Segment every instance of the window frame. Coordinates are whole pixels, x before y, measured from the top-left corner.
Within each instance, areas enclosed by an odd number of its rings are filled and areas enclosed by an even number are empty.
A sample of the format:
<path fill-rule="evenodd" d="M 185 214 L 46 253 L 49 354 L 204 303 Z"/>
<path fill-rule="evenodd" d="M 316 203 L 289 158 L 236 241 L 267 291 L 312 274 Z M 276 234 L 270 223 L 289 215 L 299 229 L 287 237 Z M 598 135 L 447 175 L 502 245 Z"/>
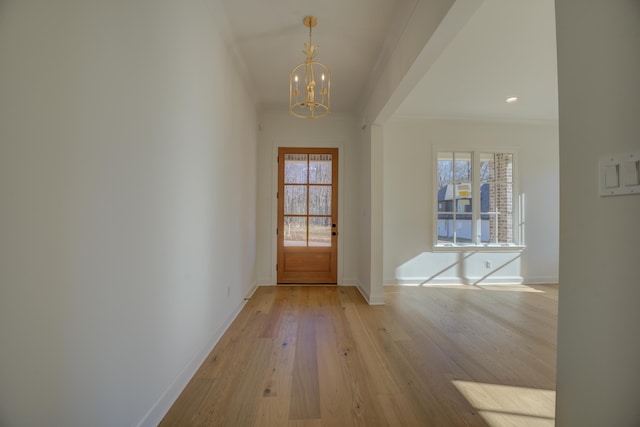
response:
<path fill-rule="evenodd" d="M 518 189 L 520 182 L 518 159 L 518 149 L 510 147 L 481 147 L 483 148 L 464 146 L 433 146 L 431 163 L 432 169 L 432 180 L 431 211 L 433 216 L 432 225 L 432 247 L 434 251 L 458 251 L 466 249 L 488 251 L 508 251 L 521 250 L 525 248 L 524 235 L 524 211 L 523 207 L 524 197 L 520 194 Z M 472 208 L 471 214 L 472 220 L 472 241 L 468 243 L 438 242 L 438 218 L 439 214 L 438 187 L 438 154 L 443 152 L 458 153 L 471 153 L 472 174 L 471 178 L 472 186 L 471 198 Z M 512 223 L 513 243 L 487 243 L 479 242 L 480 237 L 477 228 L 481 226 L 481 187 L 480 172 L 481 154 L 495 154 L 503 153 L 512 155 Z M 454 176 L 452 182 L 456 182 Z"/>

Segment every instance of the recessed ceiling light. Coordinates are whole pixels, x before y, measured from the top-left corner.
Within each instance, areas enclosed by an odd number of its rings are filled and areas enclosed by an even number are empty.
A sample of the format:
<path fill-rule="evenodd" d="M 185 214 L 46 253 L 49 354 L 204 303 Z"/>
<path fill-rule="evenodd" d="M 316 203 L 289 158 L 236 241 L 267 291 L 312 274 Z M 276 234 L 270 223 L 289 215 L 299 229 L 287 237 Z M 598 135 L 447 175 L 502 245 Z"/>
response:
<path fill-rule="evenodd" d="M 513 103 L 519 100 L 518 99 L 517 97 L 509 97 L 511 98 L 507 98 L 506 101 L 508 103 Z"/>

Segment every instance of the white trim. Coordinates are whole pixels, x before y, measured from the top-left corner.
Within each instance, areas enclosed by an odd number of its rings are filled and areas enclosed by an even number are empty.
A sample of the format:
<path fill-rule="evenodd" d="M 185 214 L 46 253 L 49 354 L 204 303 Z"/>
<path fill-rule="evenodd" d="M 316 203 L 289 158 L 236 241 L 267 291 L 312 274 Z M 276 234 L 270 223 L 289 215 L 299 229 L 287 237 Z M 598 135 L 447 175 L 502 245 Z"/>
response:
<path fill-rule="evenodd" d="M 342 286 L 355 286 L 368 304 L 369 305 L 385 305 L 384 299 L 384 295 L 371 297 L 366 291 L 363 287 L 361 281 L 353 279 L 353 285 L 345 284 Z"/>
<path fill-rule="evenodd" d="M 356 287 L 360 293 L 367 303 L 369 303 L 369 296 L 367 292 L 364 289 L 361 282 L 358 280 L 356 280 Z"/>
<path fill-rule="evenodd" d="M 277 236 L 276 233 L 278 221 L 278 206 L 277 202 L 278 180 L 278 152 L 280 147 L 287 148 L 334 148 L 338 149 L 338 228 L 340 228 L 344 214 L 345 170 L 345 142 L 342 138 L 297 139 L 293 140 L 284 138 L 275 138 L 271 140 L 271 150 L 272 154 L 271 167 L 271 239 L 270 243 L 271 251 L 271 283 L 277 284 L 277 276 L 276 265 L 278 261 Z M 337 284 L 342 282 L 344 258 L 344 243 L 340 232 L 338 232 L 337 245 Z"/>
<path fill-rule="evenodd" d="M 514 146 L 500 147 L 489 146 L 485 147 L 475 147 L 461 144 L 452 146 L 433 144 L 431 152 L 432 178 L 430 207 L 433 215 L 432 224 L 432 239 L 431 246 L 434 252 L 449 248 L 479 250 L 487 250 L 492 247 L 508 250 L 522 250 L 525 246 L 523 224 L 523 211 L 521 212 L 519 187 L 521 178 L 519 174 L 519 148 Z M 513 171 L 512 175 L 513 221 L 513 232 L 515 244 L 511 246 L 503 246 L 496 244 L 485 246 L 481 244 L 459 245 L 446 246 L 438 243 L 438 204 L 437 200 L 438 194 L 438 152 L 450 152 L 454 153 L 465 152 L 471 153 L 472 168 L 473 172 L 472 178 L 473 192 L 477 197 L 473 196 L 472 229 L 472 236 L 474 240 L 478 237 L 476 220 L 481 216 L 480 207 L 480 181 L 479 177 L 480 169 L 480 153 L 508 153 L 512 155 L 512 165 Z"/>
<path fill-rule="evenodd" d="M 370 306 L 375 305 L 384 305 L 385 303 L 384 299 L 384 295 L 380 296 L 369 296 L 365 297 L 365 299 Z M 359 287 L 358 288 L 363 296 L 364 298 L 363 288 Z"/>
<path fill-rule="evenodd" d="M 452 245 L 454 244 L 448 245 L 441 244 L 433 247 L 433 252 L 503 252 L 501 253 L 509 252 L 514 253 L 518 252 L 522 252 L 527 246 L 513 245 Z"/>
<path fill-rule="evenodd" d="M 523 283 L 528 285 L 545 284 L 558 284 L 559 282 L 559 277 L 557 276 L 531 276 L 527 277 L 523 277 Z"/>
<path fill-rule="evenodd" d="M 458 277 L 442 278 L 435 278 L 428 281 L 428 277 L 420 278 L 409 278 L 397 279 L 394 281 L 388 281 L 387 286 L 398 285 L 412 285 L 416 286 L 421 285 L 491 285 L 503 285 L 524 284 L 524 279 L 520 276 L 510 276 L 490 277 L 482 278 L 482 276 L 472 276 L 463 278 Z"/>
<path fill-rule="evenodd" d="M 250 291 L 241 303 L 222 326 L 215 333 L 203 349 L 196 353 L 189 363 L 188 363 L 175 379 L 165 390 L 137 425 L 139 427 L 153 427 L 157 426 L 167 413 L 202 364 L 239 314 L 246 304 L 256 291 L 258 286 L 253 284 Z"/>
<path fill-rule="evenodd" d="M 337 286 L 343 286 L 348 287 L 353 286 L 357 287 L 360 286 L 360 282 L 356 279 L 346 279 L 348 280 L 344 280 Z"/>
<path fill-rule="evenodd" d="M 372 306 L 377 305 L 385 305 L 384 295 L 380 296 L 371 297 L 369 301 L 368 300 L 368 304 Z"/>

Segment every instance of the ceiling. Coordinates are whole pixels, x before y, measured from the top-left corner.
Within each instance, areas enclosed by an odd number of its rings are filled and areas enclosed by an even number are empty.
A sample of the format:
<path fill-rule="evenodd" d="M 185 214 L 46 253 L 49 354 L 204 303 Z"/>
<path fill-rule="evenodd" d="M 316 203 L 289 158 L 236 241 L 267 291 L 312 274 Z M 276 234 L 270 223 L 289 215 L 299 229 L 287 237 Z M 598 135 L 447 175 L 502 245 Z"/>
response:
<path fill-rule="evenodd" d="M 557 92 L 554 0 L 484 0 L 478 9 L 397 109 L 396 116 L 406 116 L 525 120 L 557 120 Z M 315 15 L 319 24 L 313 30 L 313 41 L 319 48 L 318 60 L 328 66 L 332 73 L 332 112 L 339 114 L 353 114 L 360 105 L 368 79 L 377 76 L 401 34 L 418 1 L 430 0 L 269 0 L 222 0 L 229 21 L 233 47 L 245 65 L 257 99 L 258 109 L 288 111 L 289 73 L 293 67 L 304 60 L 303 44 L 308 41 L 308 29 L 301 23 L 304 16 Z M 504 99 L 513 96 L 520 98 L 515 103 L 507 104 Z"/>

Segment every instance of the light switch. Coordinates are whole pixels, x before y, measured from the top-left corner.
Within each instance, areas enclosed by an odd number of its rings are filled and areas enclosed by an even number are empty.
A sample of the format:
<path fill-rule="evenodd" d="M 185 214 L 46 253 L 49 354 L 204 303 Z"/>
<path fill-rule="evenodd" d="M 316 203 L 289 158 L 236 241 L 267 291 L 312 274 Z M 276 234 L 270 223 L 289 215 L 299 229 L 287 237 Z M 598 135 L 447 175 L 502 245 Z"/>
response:
<path fill-rule="evenodd" d="M 632 195 L 640 195 L 640 151 L 623 154 L 611 155 L 599 159 L 598 169 L 599 179 L 598 178 L 599 194 L 602 197 Z"/>
<path fill-rule="evenodd" d="M 619 164 L 614 164 L 612 165 L 607 165 L 605 169 L 605 184 L 606 188 L 611 189 L 619 187 Z"/>
<path fill-rule="evenodd" d="M 640 185 L 640 161 L 625 161 L 623 164 L 623 185 L 627 187 Z"/>

